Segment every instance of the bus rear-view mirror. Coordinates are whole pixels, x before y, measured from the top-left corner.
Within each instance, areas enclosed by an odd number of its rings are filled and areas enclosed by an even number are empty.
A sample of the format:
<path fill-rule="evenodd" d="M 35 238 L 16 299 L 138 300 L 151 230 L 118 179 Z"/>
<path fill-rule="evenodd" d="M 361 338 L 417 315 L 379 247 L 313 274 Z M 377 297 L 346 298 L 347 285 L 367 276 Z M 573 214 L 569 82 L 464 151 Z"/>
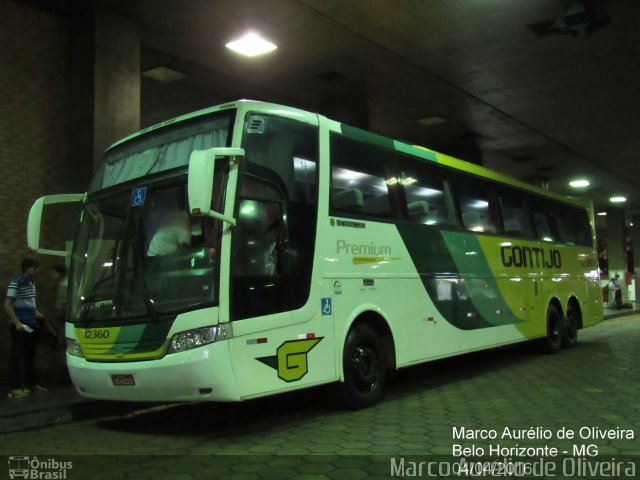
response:
<path fill-rule="evenodd" d="M 70 251 L 57 249 L 41 248 L 41 232 L 45 207 L 60 204 L 77 204 L 85 200 L 85 194 L 60 194 L 58 195 L 52 195 L 41 197 L 35 201 L 30 210 L 28 218 L 27 231 L 27 239 L 29 248 L 36 253 L 60 256 L 68 256 Z M 72 209 L 77 208 L 77 205 L 71 205 Z M 59 222 L 61 215 L 56 215 Z"/>
<path fill-rule="evenodd" d="M 212 148 L 207 150 L 196 150 L 191 153 L 189 164 L 188 181 L 188 188 L 189 208 L 192 216 L 210 216 L 224 221 L 233 225 L 236 223 L 235 219 L 224 215 L 211 209 L 216 157 L 232 157 L 232 160 L 245 155 L 244 149 L 240 148 Z"/>

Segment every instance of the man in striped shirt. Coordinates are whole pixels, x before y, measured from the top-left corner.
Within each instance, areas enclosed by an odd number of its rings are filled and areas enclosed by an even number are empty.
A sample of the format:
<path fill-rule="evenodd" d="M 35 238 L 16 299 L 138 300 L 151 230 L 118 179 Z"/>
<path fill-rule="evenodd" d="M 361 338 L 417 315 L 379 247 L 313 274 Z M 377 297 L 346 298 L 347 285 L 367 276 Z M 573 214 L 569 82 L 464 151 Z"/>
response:
<path fill-rule="evenodd" d="M 39 321 L 43 316 L 36 308 L 36 290 L 35 281 L 39 267 L 39 262 L 32 258 L 25 258 L 21 265 L 23 273 L 11 279 L 8 289 L 4 307 L 10 322 L 9 327 L 11 338 L 11 345 L 9 359 L 9 398 L 27 397 L 32 391 L 43 391 L 47 390 L 36 384 L 36 373 L 34 363 L 38 339 Z M 21 379 L 21 362 L 24 366 L 25 372 L 24 384 Z M 25 384 L 27 388 L 22 388 Z"/>

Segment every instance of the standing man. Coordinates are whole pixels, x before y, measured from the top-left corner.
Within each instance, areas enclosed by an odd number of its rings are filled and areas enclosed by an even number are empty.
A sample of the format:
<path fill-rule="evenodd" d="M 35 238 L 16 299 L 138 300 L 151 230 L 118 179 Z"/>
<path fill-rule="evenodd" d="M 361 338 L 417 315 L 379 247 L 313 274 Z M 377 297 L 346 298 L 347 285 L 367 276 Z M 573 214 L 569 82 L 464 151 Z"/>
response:
<path fill-rule="evenodd" d="M 622 292 L 620 284 L 620 276 L 617 272 L 612 280 L 614 291 L 615 307 L 618 308 L 622 308 Z"/>
<path fill-rule="evenodd" d="M 9 359 L 9 398 L 19 398 L 28 396 L 33 391 L 46 391 L 46 389 L 36 384 L 36 373 L 34 363 L 38 339 L 39 321 L 43 316 L 36 308 L 36 292 L 35 279 L 38 273 L 39 263 L 36 259 L 26 258 L 21 262 L 22 274 L 11 279 L 8 289 L 4 307 L 10 321 L 9 327 L 11 338 L 11 345 Z M 21 377 L 21 362 L 24 366 L 25 372 L 24 383 Z M 22 388 L 25 384 L 27 388 Z"/>

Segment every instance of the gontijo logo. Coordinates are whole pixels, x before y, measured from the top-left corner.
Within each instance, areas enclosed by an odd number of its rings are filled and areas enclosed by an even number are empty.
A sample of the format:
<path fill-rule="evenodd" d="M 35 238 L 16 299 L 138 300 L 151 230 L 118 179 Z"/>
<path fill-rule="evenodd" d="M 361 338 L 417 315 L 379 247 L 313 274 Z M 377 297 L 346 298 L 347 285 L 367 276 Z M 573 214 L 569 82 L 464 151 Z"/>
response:
<path fill-rule="evenodd" d="M 548 249 L 537 247 L 530 247 L 513 245 L 506 243 L 501 246 L 501 257 L 503 266 L 508 267 L 537 268 L 561 268 L 562 264 L 560 251 L 555 249 Z"/>

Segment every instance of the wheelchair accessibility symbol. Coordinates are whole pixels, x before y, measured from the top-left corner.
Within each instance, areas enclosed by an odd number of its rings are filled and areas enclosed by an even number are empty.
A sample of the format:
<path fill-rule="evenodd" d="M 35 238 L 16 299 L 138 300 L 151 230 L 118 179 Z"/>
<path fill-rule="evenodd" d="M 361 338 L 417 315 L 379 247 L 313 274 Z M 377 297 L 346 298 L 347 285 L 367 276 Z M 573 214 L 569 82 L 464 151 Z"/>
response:
<path fill-rule="evenodd" d="M 141 187 L 135 189 L 132 194 L 131 202 L 131 206 L 140 206 L 144 205 L 147 191 L 147 187 Z"/>
<path fill-rule="evenodd" d="M 321 298 L 321 314 L 324 316 L 332 315 L 332 309 L 331 298 Z"/>

